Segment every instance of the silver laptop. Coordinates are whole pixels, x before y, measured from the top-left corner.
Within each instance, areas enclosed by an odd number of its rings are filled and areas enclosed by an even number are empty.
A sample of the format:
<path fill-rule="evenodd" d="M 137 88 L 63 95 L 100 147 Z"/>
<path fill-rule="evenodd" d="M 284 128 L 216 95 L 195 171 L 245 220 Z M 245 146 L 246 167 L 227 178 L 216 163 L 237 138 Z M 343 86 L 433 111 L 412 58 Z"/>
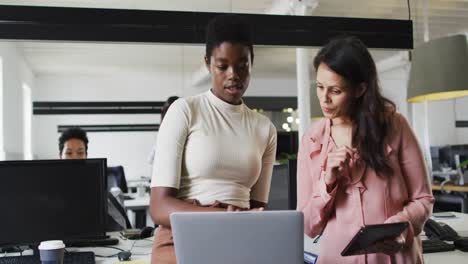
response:
<path fill-rule="evenodd" d="M 266 211 L 262 212 L 240 212 L 186 213 L 173 213 L 170 217 L 175 247 L 176 256 L 178 264 L 232 264 L 245 264 L 256 263 L 281 264 L 290 263 L 294 264 L 304 263 L 304 253 L 303 213 L 295 211 Z"/>

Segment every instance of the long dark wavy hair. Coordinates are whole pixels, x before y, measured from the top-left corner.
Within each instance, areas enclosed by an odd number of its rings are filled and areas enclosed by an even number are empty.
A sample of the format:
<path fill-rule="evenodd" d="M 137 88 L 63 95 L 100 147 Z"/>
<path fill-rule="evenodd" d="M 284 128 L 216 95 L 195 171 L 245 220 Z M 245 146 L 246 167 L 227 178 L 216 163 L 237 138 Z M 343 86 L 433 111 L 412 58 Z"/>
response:
<path fill-rule="evenodd" d="M 380 89 L 375 62 L 366 47 L 358 38 L 350 36 L 344 36 L 332 40 L 325 45 L 319 52 L 314 60 L 314 66 L 316 71 L 321 63 L 325 64 L 336 73 L 343 77 L 346 81 L 353 94 L 363 83 L 367 88 L 363 95 L 357 98 L 354 97 L 349 115 L 353 123 L 352 133 L 352 145 L 356 147 L 362 159 L 379 175 L 389 176 L 394 172 L 386 159 L 385 150 L 385 145 L 391 124 L 390 114 L 394 113 L 396 108 L 394 103 L 382 95 Z"/>

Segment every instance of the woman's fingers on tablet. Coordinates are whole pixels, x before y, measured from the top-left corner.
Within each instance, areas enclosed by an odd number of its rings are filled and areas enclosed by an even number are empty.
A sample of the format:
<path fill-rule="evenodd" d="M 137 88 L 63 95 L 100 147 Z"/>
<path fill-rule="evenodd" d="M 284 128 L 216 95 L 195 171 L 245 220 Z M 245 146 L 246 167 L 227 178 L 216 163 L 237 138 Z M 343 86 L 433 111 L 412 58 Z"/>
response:
<path fill-rule="evenodd" d="M 387 239 L 382 241 L 376 242 L 373 246 L 376 252 L 381 252 L 388 255 L 392 255 L 396 253 L 402 249 L 404 244 L 404 238 L 400 236 L 396 237 L 398 238 L 391 239 Z"/>

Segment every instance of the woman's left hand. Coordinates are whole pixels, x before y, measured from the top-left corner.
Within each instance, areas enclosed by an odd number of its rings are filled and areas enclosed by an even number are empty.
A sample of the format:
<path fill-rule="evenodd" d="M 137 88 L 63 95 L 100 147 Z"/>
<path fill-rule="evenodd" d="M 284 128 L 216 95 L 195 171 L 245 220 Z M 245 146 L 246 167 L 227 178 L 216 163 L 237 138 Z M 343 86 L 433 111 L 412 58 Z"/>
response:
<path fill-rule="evenodd" d="M 405 243 L 405 239 L 403 235 L 400 235 L 393 239 L 388 239 L 381 241 L 378 242 L 374 244 L 373 249 L 377 252 L 381 252 L 388 255 L 392 255 L 395 254 L 400 251 L 403 247 Z"/>

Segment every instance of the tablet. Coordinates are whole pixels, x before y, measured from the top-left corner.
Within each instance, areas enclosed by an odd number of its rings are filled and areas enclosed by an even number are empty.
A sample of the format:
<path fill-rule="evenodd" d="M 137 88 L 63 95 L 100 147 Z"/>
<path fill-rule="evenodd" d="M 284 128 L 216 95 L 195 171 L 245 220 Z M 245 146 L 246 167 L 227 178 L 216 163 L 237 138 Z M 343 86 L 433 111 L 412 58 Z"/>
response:
<path fill-rule="evenodd" d="M 367 225 L 363 227 L 359 230 L 341 253 L 342 256 L 347 256 L 363 254 L 371 253 L 375 253 L 370 248 L 374 243 L 381 240 L 394 238 L 401 234 L 408 226 L 408 222 L 399 222 L 397 223 L 380 224 L 372 225 Z"/>

